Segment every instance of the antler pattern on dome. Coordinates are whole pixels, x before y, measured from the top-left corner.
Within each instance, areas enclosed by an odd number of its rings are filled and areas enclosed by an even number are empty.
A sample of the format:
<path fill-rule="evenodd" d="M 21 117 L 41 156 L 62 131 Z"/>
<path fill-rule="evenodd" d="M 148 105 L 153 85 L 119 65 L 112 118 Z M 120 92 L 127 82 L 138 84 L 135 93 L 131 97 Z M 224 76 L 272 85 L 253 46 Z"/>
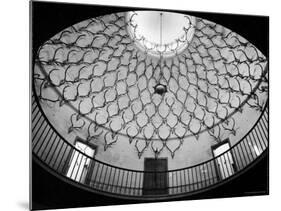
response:
<path fill-rule="evenodd" d="M 125 22 L 125 13 L 117 13 L 87 20 L 66 29 L 43 44 L 39 49 L 35 65 L 34 79 L 37 94 L 41 102 L 48 102 L 53 103 L 60 107 L 70 106 L 73 112 L 69 119 L 70 125 L 69 132 L 85 129 L 88 133 L 88 139 L 102 137 L 104 141 L 104 151 L 118 141 L 118 136 L 128 137 L 129 143 L 134 142 L 139 158 L 150 145 L 151 150 L 159 154 L 165 147 L 174 156 L 186 137 L 195 136 L 198 140 L 200 133 L 205 131 L 218 142 L 222 133 L 227 132 L 235 136 L 237 130 L 234 115 L 237 111 L 242 113 L 244 104 L 260 112 L 264 103 L 260 96 L 268 91 L 267 68 L 267 60 L 257 48 L 237 34 L 219 25 L 196 17 L 196 25 L 193 39 L 182 53 L 166 59 L 160 64 L 157 58 L 150 57 L 147 53 L 141 51 L 135 47 L 135 41 L 127 34 L 126 28 L 131 22 Z M 153 88 L 158 80 L 161 73 L 161 83 L 167 85 L 167 92 L 162 96 L 155 94 Z"/>

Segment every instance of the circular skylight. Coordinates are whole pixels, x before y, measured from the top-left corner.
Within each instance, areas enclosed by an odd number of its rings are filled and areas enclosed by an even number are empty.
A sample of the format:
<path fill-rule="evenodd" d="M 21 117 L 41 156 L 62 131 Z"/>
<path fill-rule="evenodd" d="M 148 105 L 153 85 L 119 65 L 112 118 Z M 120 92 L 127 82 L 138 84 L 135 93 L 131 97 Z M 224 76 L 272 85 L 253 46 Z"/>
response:
<path fill-rule="evenodd" d="M 194 32 L 195 19 L 193 17 L 176 13 L 165 12 L 159 11 L 139 11 L 135 12 L 128 12 L 126 16 L 127 24 L 128 22 L 127 29 L 128 33 L 135 42 L 135 43 L 141 50 L 146 52 L 151 55 L 158 57 L 168 57 L 173 56 L 180 53 L 187 47 L 193 36 Z"/>

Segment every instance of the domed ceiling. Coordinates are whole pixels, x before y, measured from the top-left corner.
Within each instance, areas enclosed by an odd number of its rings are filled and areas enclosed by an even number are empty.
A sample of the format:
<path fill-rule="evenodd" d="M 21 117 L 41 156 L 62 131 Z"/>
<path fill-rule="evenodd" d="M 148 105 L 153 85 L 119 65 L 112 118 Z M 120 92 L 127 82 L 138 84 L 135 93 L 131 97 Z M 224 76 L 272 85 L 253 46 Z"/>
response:
<path fill-rule="evenodd" d="M 256 119 L 267 100 L 267 59 L 255 46 L 236 33 L 220 25 L 201 18 L 174 13 L 151 11 L 136 11 L 134 12 L 112 14 L 86 20 L 70 27 L 62 31 L 43 44 L 38 51 L 34 71 L 34 81 L 36 93 L 40 100 L 40 104 L 49 120 L 54 123 L 60 121 L 56 128 L 67 140 L 68 134 L 75 133 L 90 142 L 100 141 L 104 151 L 110 148 L 114 149 L 114 145 L 120 141 L 133 146 L 140 159 L 147 150 L 151 156 L 158 155 L 165 151 L 173 157 L 189 137 L 195 137 L 200 143 L 200 137 L 203 133 L 212 142 L 219 142 L 225 137 L 236 136 L 239 129 L 242 135 L 248 132 L 236 123 L 249 115 L 256 114 Z M 126 150 L 132 150 L 129 146 Z"/>

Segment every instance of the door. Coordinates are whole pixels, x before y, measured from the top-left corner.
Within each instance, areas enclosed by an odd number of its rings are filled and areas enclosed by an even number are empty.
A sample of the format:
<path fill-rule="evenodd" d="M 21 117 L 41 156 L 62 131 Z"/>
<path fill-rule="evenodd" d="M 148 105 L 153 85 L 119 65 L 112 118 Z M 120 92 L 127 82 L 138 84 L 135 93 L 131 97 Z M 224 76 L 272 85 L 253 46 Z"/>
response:
<path fill-rule="evenodd" d="M 144 172 L 143 191 L 143 195 L 151 195 L 168 194 L 168 172 L 167 174 L 168 166 L 167 159 L 165 158 L 158 159 L 152 158 L 145 158 L 144 163 Z"/>
<path fill-rule="evenodd" d="M 216 163 L 218 172 L 220 177 L 220 179 L 224 179 L 234 174 L 235 171 L 234 166 L 235 168 L 234 161 L 234 160 L 231 152 L 229 151 L 228 150 L 230 149 L 230 145 L 228 141 L 224 141 L 217 146 L 213 147 L 213 153 L 214 157 L 217 157 L 216 159 Z M 220 156 L 218 157 L 216 156 Z"/>
<path fill-rule="evenodd" d="M 86 179 L 87 175 L 90 171 L 91 161 L 92 160 L 79 152 L 73 149 L 71 157 L 69 161 L 69 166 L 67 171 L 66 176 L 78 182 L 85 183 L 86 183 Z M 92 158 L 92 156 L 93 158 L 95 153 L 95 149 L 82 142 L 78 141 L 75 144 L 75 148 Z"/>

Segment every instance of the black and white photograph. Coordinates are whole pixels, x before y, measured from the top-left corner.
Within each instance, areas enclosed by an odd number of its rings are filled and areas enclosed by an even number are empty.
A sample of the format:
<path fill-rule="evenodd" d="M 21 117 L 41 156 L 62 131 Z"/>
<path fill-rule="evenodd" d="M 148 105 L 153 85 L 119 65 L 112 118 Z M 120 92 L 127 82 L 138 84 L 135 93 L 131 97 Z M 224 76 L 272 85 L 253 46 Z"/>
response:
<path fill-rule="evenodd" d="M 180 11 L 157 8 L 145 8 L 30 1 L 32 38 L 30 81 L 31 129 L 31 210 L 94 206 L 99 206 L 200 199 L 263 195 L 269 195 L 269 17 L 205 12 Z"/>
<path fill-rule="evenodd" d="M 280 136 L 280 53 L 280 8 L 275 1 L 174 0 L 170 1 L 133 0 L 15 0 L 2 2 L 0 15 L 1 29 L 1 113 L 0 194 L 1 198 L 0 211 L 46 210 L 149 211 L 236 211 L 245 210 L 255 211 L 280 210 L 281 147 Z"/>

